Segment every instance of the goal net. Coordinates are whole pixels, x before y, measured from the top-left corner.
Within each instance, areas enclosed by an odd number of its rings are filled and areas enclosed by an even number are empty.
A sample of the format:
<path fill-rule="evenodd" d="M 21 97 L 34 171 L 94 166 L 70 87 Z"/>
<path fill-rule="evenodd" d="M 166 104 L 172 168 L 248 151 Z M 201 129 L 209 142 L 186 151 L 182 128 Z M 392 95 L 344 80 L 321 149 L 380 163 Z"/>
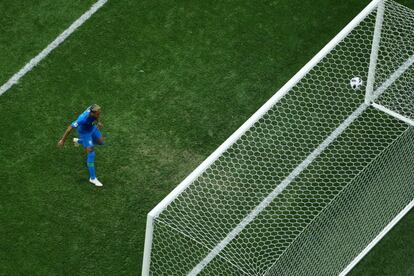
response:
<path fill-rule="evenodd" d="M 174 190 L 148 214 L 142 275 L 317 275 L 346 274 L 414 204 L 414 112 L 414 68 L 414 11 L 390 0 L 374 0 L 262 107 Z M 356 90 L 351 87 L 350 80 L 355 77 L 361 78 L 363 86 Z"/>

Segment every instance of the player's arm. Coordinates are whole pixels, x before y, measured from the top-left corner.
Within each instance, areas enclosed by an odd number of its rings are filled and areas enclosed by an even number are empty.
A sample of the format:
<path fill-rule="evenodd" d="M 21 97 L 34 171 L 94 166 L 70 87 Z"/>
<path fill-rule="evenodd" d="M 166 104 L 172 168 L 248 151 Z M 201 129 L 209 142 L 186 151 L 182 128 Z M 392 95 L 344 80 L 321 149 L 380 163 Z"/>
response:
<path fill-rule="evenodd" d="M 77 128 L 80 123 L 82 123 L 82 118 L 80 117 L 70 125 L 67 128 L 64 134 L 60 140 L 59 139 L 58 146 L 63 147 L 64 144 L 68 136 L 69 136 L 73 129 Z"/>
<path fill-rule="evenodd" d="M 71 125 L 69 125 L 66 130 L 64 134 L 60 140 L 59 139 L 58 146 L 63 147 L 65 142 L 67 138 L 70 134 L 72 131 L 74 127 Z"/>
<path fill-rule="evenodd" d="M 97 118 L 96 121 L 96 127 L 97 125 L 98 129 L 102 129 L 104 127 L 102 121 L 101 123 L 100 118 Z"/>

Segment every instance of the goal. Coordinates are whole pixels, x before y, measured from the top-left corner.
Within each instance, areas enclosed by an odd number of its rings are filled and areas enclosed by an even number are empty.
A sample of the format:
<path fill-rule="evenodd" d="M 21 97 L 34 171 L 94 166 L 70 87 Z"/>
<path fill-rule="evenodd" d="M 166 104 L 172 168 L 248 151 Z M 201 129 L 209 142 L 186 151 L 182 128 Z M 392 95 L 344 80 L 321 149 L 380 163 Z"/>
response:
<path fill-rule="evenodd" d="M 142 275 L 318 275 L 345 274 L 414 206 L 414 67 L 414 11 L 390 0 L 374 0 L 263 106 L 148 214 Z M 355 77 L 363 79 L 364 89 L 352 90 L 349 81 Z"/>

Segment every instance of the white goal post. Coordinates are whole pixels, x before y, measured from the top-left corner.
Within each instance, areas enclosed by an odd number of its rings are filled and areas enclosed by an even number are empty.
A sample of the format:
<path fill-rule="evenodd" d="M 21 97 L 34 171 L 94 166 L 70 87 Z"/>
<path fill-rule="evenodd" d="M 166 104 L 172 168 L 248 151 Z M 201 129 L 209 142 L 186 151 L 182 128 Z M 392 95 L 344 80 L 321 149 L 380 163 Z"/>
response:
<path fill-rule="evenodd" d="M 411 71 L 414 58 L 414 38 L 405 32 L 394 34 L 393 28 L 414 28 L 414 12 L 390 0 L 374 0 L 268 101 L 148 214 L 143 262 L 142 275 L 216 275 L 222 273 L 229 275 L 275 275 L 288 271 L 293 275 L 324 273 L 346 274 L 413 206 L 414 189 L 406 176 L 414 175 L 411 157 L 398 149 L 414 153 L 414 147 L 409 138 L 414 138 L 412 128 L 414 120 L 408 108 L 414 76 Z M 355 231 L 362 235 L 345 249 L 334 249 L 329 246 L 346 238 L 352 223 L 346 215 L 362 219 Z M 366 80 L 365 93 L 352 90 L 348 83 L 354 75 Z M 385 206 L 378 207 L 382 194 L 392 190 L 395 198 Z M 365 212 L 359 209 L 347 214 L 342 213 L 358 204 L 367 204 Z M 395 187 L 372 185 L 383 179 L 392 180 Z M 322 265 L 319 259 L 330 255 L 331 261 Z M 300 248 L 309 248 L 309 256 L 303 256 Z M 380 215 L 371 211 L 375 206 L 384 211 Z M 389 23 L 403 15 L 404 19 L 397 24 Z M 402 56 L 402 60 L 389 60 L 395 56 Z M 395 161 L 405 158 L 404 165 Z M 361 197 L 360 193 L 373 195 Z"/>

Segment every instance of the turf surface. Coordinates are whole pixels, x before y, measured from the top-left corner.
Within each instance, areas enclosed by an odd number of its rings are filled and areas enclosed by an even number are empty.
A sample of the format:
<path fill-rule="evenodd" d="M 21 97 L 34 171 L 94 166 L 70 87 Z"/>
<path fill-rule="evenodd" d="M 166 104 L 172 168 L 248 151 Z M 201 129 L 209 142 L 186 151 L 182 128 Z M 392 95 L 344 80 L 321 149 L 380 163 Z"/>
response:
<path fill-rule="evenodd" d="M 299 1 L 224 1 L 217 3 L 202 1 L 110 1 L 105 6 L 18 84 L 0 98 L 0 158 L 3 162 L 0 168 L 0 274 L 12 275 L 21 274 L 140 274 L 146 214 L 154 206 L 239 126 L 369 2 L 353 0 L 340 3 L 333 0 Z M 4 0 L 0 5 L 1 22 L 0 33 L 0 81 L 5 81 L 90 6 L 91 1 L 61 1 L 41 0 L 20 4 Z M 65 127 L 87 106 L 95 101 L 104 107 L 104 132 L 108 137 L 108 145 L 97 149 L 97 172 L 105 187 L 99 190 L 88 184 L 84 154 L 69 143 L 64 150 L 58 150 L 55 146 Z M 413 270 L 413 240 L 408 238 L 414 219 L 411 212 L 368 256 L 355 270 L 355 274 L 410 274 Z"/>
<path fill-rule="evenodd" d="M 27 62 L 42 50 L 48 43 L 52 41 L 66 28 L 94 3 L 94 0 L 76 0 L 72 1 L 58 0 L 52 1 L 48 0 L 24 1 L 3 0 L 0 4 L 0 83 L 2 84 L 22 67 Z"/>

